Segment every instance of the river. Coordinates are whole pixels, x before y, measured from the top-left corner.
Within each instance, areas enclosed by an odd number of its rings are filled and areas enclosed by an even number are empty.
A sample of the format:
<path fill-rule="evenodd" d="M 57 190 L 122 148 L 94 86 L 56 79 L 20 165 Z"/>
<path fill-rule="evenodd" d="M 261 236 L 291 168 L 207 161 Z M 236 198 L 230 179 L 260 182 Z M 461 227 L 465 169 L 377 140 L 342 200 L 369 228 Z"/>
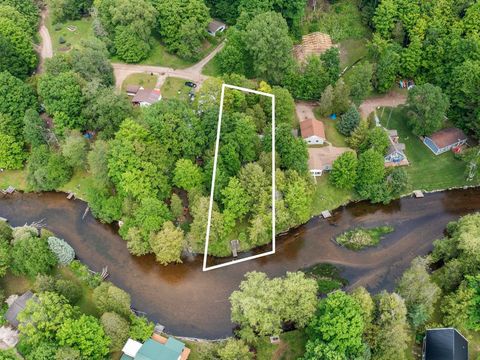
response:
<path fill-rule="evenodd" d="M 107 265 L 111 281 L 131 294 L 133 307 L 147 313 L 149 318 L 166 326 L 166 330 L 169 334 L 213 339 L 227 336 L 232 333 L 228 295 L 237 288 L 245 273 L 253 270 L 265 272 L 270 276 L 277 276 L 318 263 L 327 262 L 341 266 L 343 270 L 342 274 L 350 281 L 350 286 L 362 285 L 374 292 L 384 288 L 392 290 L 398 277 L 408 266 L 414 257 L 427 254 L 432 248 L 432 241 L 443 236 L 445 224 L 480 208 L 480 189 L 467 189 L 428 194 L 423 199 L 405 198 L 393 202 L 386 206 L 369 204 L 365 202 L 352 204 L 335 210 L 331 219 L 314 218 L 304 225 L 277 239 L 277 254 L 209 272 L 202 272 L 202 256 L 185 259 L 183 264 L 170 265 L 166 267 L 157 264 L 152 256 L 134 257 L 129 254 L 124 242 L 113 227 L 99 222 L 89 214 L 82 220 L 86 204 L 80 200 L 69 201 L 63 193 L 24 194 L 18 193 L 0 198 L 0 216 L 9 219 L 12 225 L 19 225 L 45 219 L 46 227 L 69 242 L 74 248 L 79 259 L 98 272 Z M 374 226 L 390 224 L 396 228 L 375 248 L 354 252 L 338 246 L 331 241 L 332 237 L 350 228 L 358 226 Z"/>

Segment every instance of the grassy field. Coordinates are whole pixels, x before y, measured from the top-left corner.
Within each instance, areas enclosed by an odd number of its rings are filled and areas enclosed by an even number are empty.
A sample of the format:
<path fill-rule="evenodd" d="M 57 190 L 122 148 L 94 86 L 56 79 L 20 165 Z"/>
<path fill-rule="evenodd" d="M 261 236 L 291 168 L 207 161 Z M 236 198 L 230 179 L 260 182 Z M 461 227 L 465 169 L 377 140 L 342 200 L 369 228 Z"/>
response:
<path fill-rule="evenodd" d="M 70 49 L 79 45 L 81 40 L 90 37 L 94 37 L 92 26 L 93 18 L 87 17 L 79 20 L 73 21 L 69 21 L 64 24 L 52 24 L 51 17 L 47 20 L 46 24 L 52 39 L 52 45 L 54 53 L 61 51 L 67 51 Z M 77 27 L 75 31 L 70 31 L 66 28 L 70 25 Z M 65 44 L 60 44 L 59 40 L 61 36 L 65 40 Z M 68 44 L 72 45 L 69 47 L 66 45 Z"/>
<path fill-rule="evenodd" d="M 220 76 L 221 74 L 218 63 L 218 54 L 208 62 L 202 70 L 202 74 L 209 76 L 216 77 Z"/>
<path fill-rule="evenodd" d="M 327 139 L 333 146 L 340 147 L 349 147 L 346 141 L 346 137 L 339 133 L 335 125 L 338 120 L 333 120 L 329 118 L 323 117 L 320 115 L 318 107 L 314 109 L 315 118 L 323 122 L 325 129 L 325 135 Z"/>
<path fill-rule="evenodd" d="M 263 338 L 258 345 L 256 349 L 257 351 L 257 360 L 295 360 L 302 356 L 303 356 L 306 342 L 306 336 L 304 332 L 300 330 L 296 330 L 294 331 L 286 332 L 280 335 L 281 340 L 281 344 L 271 344 L 268 337 Z"/>
<path fill-rule="evenodd" d="M 410 164 L 406 169 L 409 176 L 410 184 L 409 190 L 419 189 L 428 191 L 429 190 L 445 189 L 453 187 L 459 187 L 469 185 L 477 185 L 479 181 L 473 182 L 466 182 L 465 175 L 466 164 L 462 161 L 455 159 L 453 153 L 449 152 L 436 156 L 426 147 L 418 137 L 412 134 L 408 126 L 405 111 L 401 107 L 395 109 L 389 108 L 381 109 L 377 112 L 383 125 L 389 129 L 396 129 L 400 137 L 400 142 L 405 143 L 406 147 L 406 154 Z"/>
<path fill-rule="evenodd" d="M 158 79 L 158 75 L 152 75 L 145 73 L 136 73 L 130 75 L 126 78 L 122 84 L 122 90 L 125 91 L 126 87 L 129 85 L 139 85 L 145 88 L 146 89 L 154 89 Z"/>
<path fill-rule="evenodd" d="M 357 39 L 361 39 L 369 36 L 369 31 L 363 24 L 361 14 L 355 2 L 348 0 L 341 0 L 327 7 L 327 11 L 323 11 L 319 9 L 315 12 L 310 10 L 306 17 L 307 20 L 302 24 L 302 33 L 305 34 L 317 31 L 323 32 L 329 34 L 334 42 L 340 42 L 346 39 L 352 38 Z"/>
<path fill-rule="evenodd" d="M 0 189 L 5 189 L 9 186 L 13 186 L 16 190 L 25 190 L 27 185 L 26 184 L 26 170 L 7 170 L 0 173 Z"/>
<path fill-rule="evenodd" d="M 360 59 L 366 56 L 368 51 L 367 48 L 367 39 L 346 39 L 340 43 L 340 62 L 341 70 L 348 66 L 350 66 Z"/>
<path fill-rule="evenodd" d="M 188 94 L 191 88 L 185 85 L 186 80 L 184 79 L 173 77 L 168 77 L 165 81 L 161 89 L 161 94 L 164 99 L 177 99 L 185 101 L 189 101 Z"/>
<path fill-rule="evenodd" d="M 88 187 L 90 183 L 91 179 L 86 171 L 76 171 L 68 183 L 59 188 L 58 191 L 62 191 L 67 193 L 74 192 L 76 197 L 82 199 L 86 199 L 86 195 L 85 192 Z"/>
<path fill-rule="evenodd" d="M 330 174 L 325 174 L 320 177 L 317 177 L 317 182 L 315 186 L 315 191 L 313 195 L 313 198 L 311 211 L 311 215 L 319 215 L 322 211 L 327 210 L 331 210 L 336 208 L 354 199 L 354 195 L 353 191 L 349 190 L 338 189 L 331 185 L 328 180 Z"/>

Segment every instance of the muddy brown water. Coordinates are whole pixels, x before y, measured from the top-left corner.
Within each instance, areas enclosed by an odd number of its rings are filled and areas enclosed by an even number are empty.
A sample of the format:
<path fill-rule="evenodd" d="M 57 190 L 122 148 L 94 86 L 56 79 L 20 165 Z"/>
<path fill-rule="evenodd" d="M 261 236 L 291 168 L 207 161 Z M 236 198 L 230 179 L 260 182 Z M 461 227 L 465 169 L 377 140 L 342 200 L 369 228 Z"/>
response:
<path fill-rule="evenodd" d="M 81 220 L 87 204 L 78 200 L 69 201 L 63 193 L 26 194 L 18 193 L 0 198 L 0 216 L 9 219 L 12 225 L 19 225 L 45 219 L 47 228 L 68 241 L 75 249 L 77 257 L 97 272 L 107 265 L 111 281 L 131 294 L 133 307 L 147 313 L 149 318 L 166 326 L 166 332 L 177 335 L 206 338 L 219 338 L 232 334 L 228 296 L 237 288 L 245 273 L 253 270 L 265 272 L 270 276 L 277 276 L 318 263 L 327 262 L 341 266 L 344 275 L 350 282 L 350 286 L 362 285 L 375 292 L 385 288 L 392 290 L 399 275 L 406 269 L 413 258 L 431 252 L 433 240 L 442 237 L 445 226 L 448 222 L 480 209 L 480 189 L 468 189 L 429 194 L 423 199 L 405 198 L 394 202 L 387 206 L 356 203 L 337 209 L 329 221 L 317 218 L 283 236 L 277 237 L 277 254 L 266 257 L 203 273 L 201 256 L 184 259 L 184 263 L 165 267 L 157 264 L 152 256 L 134 257 L 129 254 L 124 242 L 113 227 L 100 223 L 89 214 Z M 338 246 L 331 241 L 332 237 L 352 227 L 361 226 L 371 227 L 390 223 L 396 229 L 375 248 L 354 252 Z"/>

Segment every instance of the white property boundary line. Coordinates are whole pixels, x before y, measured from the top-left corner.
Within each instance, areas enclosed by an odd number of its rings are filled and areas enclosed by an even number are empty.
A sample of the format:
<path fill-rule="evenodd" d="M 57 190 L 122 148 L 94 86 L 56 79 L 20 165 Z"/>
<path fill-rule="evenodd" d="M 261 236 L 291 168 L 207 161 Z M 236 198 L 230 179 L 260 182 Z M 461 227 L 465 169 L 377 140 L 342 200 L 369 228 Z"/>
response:
<path fill-rule="evenodd" d="M 275 218 L 276 214 L 275 207 L 275 136 L 275 95 L 259 91 L 227 84 L 223 83 L 221 90 L 220 107 L 217 128 L 217 133 L 214 158 L 214 163 L 212 177 L 211 190 L 209 206 L 205 246 L 203 264 L 203 272 L 208 271 L 224 267 L 262 257 L 274 254 L 276 250 L 275 235 Z M 228 88 L 270 97 L 272 100 L 272 250 L 264 253 L 255 255 L 240 259 L 231 261 L 213 266 L 207 267 L 208 249 L 210 233 L 213 205 L 213 201 L 215 186 L 215 180 L 218 156 L 221 128 L 221 124 L 223 113 L 223 108 L 225 88 Z"/>

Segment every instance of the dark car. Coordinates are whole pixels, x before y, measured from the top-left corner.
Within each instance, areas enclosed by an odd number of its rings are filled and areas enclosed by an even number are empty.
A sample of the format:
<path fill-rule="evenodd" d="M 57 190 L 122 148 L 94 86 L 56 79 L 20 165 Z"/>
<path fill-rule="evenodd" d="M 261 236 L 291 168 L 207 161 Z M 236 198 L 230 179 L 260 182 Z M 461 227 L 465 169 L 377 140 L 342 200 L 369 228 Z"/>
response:
<path fill-rule="evenodd" d="M 184 83 L 186 84 L 185 85 L 189 87 L 196 88 L 197 86 L 198 85 L 193 82 L 188 81 Z"/>

